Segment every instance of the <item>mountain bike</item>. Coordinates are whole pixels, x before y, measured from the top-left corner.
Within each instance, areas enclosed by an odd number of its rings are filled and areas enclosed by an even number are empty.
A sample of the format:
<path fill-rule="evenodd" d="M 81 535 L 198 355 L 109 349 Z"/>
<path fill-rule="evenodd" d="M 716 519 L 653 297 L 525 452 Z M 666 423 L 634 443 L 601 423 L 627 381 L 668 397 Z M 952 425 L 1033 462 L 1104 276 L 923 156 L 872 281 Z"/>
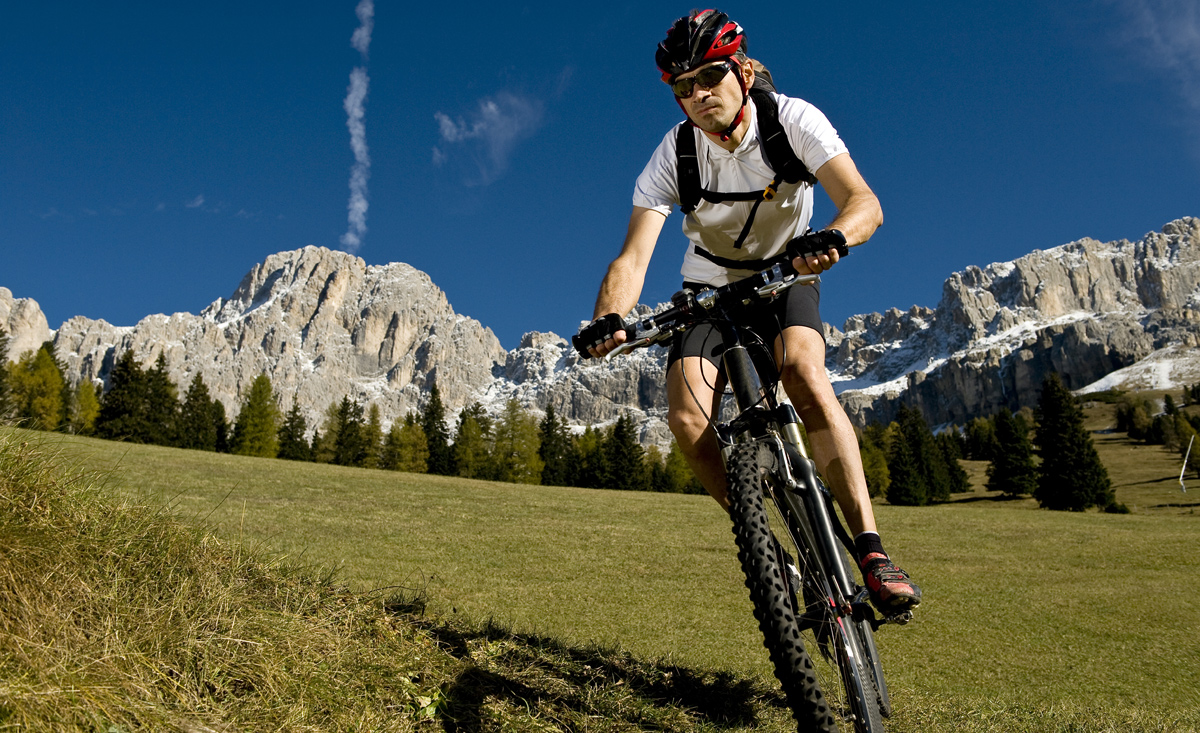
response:
<path fill-rule="evenodd" d="M 726 468 L 733 531 L 757 620 L 776 675 L 801 730 L 837 731 L 839 720 L 857 733 L 883 732 L 882 718 L 890 716 L 891 705 L 873 633 L 884 623 L 907 623 L 910 613 L 878 618 L 869 602 L 867 589 L 858 583 L 847 558 L 855 555 L 853 542 L 835 512 L 832 498 L 807 453 L 798 415 L 791 404 L 778 398 L 779 375 L 770 349 L 756 334 L 738 325 L 730 314 L 775 298 L 789 288 L 819 282 L 819 275 L 798 275 L 791 263 L 794 252 L 765 261 L 766 269 L 726 286 L 676 293 L 668 310 L 624 323 L 627 339 L 608 356 L 666 341 L 689 326 L 702 322 L 715 323 L 723 342 L 722 364 L 736 409 L 732 419 L 713 422 Z"/>

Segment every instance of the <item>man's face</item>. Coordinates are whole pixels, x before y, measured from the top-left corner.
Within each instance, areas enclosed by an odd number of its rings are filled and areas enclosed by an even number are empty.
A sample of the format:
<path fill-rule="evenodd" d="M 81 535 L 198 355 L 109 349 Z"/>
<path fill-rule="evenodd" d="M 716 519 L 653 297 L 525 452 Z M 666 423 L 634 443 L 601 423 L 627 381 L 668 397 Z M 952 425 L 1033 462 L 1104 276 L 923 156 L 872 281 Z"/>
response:
<path fill-rule="evenodd" d="M 700 129 L 713 134 L 718 134 L 726 130 L 736 117 L 742 105 L 743 93 L 735 74 L 741 74 L 748 89 L 753 79 L 753 69 L 749 61 L 734 67 L 718 84 L 710 89 L 705 89 L 698 84 L 694 86 L 690 97 L 679 100 L 689 118 Z M 709 66 L 714 67 L 727 65 L 728 61 L 722 60 L 680 75 L 675 81 L 693 78 Z"/>

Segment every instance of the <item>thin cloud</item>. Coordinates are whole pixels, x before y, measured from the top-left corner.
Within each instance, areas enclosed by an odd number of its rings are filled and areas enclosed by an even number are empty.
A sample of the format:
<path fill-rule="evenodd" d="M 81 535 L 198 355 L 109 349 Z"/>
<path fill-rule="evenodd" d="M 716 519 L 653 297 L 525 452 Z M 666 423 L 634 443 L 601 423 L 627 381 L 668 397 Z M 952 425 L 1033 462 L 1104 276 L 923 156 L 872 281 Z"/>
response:
<path fill-rule="evenodd" d="M 353 69 L 343 106 L 347 116 L 347 125 L 351 139 L 351 147 L 355 161 L 351 168 L 349 183 L 350 193 L 348 205 L 348 228 L 339 241 L 347 251 L 354 253 L 358 251 L 367 230 L 366 222 L 368 207 L 368 184 L 371 163 L 366 139 L 365 124 L 365 102 L 368 94 L 369 78 L 365 69 L 373 27 L 373 0 L 361 0 L 356 7 L 356 14 L 360 22 L 351 39 L 351 44 L 361 55 L 364 65 Z"/>
<path fill-rule="evenodd" d="M 203 206 L 205 202 L 205 198 L 202 193 L 193 199 L 185 202 L 184 205 L 187 208 L 199 208 Z"/>
<path fill-rule="evenodd" d="M 1200 7 L 1195 0 L 1111 0 L 1126 18 L 1121 27 L 1123 39 L 1146 66 L 1160 71 L 1173 78 L 1182 99 L 1193 111 L 1200 111 Z"/>
<path fill-rule="evenodd" d="M 518 142 L 530 136 L 542 125 L 543 105 L 539 100 L 507 92 L 501 92 L 493 97 L 480 100 L 469 121 L 461 117 L 455 119 L 440 111 L 434 113 L 434 117 L 438 124 L 442 145 L 433 149 L 434 165 L 443 165 L 451 157 L 451 146 L 456 146 L 473 160 L 479 176 L 467 180 L 467 185 L 487 185 L 498 179 L 507 170 L 511 156 Z"/>
<path fill-rule="evenodd" d="M 373 19 L 374 9 L 372 0 L 362 0 L 356 8 L 356 14 L 360 22 L 359 26 L 352 35 L 351 44 L 365 59 L 367 56 L 373 30 Z"/>

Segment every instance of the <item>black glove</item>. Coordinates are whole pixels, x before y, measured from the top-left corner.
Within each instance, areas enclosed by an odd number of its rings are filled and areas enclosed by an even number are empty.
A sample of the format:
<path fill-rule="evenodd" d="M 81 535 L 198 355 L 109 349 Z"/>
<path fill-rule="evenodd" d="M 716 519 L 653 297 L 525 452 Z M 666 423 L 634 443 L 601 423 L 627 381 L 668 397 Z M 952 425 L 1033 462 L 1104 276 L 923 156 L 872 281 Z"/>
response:
<path fill-rule="evenodd" d="M 845 236 L 837 229 L 827 229 L 816 232 L 809 232 L 789 241 L 787 247 L 787 254 L 793 258 L 814 256 L 827 253 L 831 249 L 836 249 L 840 257 L 847 257 L 848 251 Z"/>
<path fill-rule="evenodd" d="M 579 333 L 571 338 L 573 345 L 583 358 L 592 358 L 588 349 L 602 344 L 613 337 L 617 331 L 625 330 L 625 325 L 620 316 L 615 313 L 609 313 L 595 320 L 581 329 Z"/>

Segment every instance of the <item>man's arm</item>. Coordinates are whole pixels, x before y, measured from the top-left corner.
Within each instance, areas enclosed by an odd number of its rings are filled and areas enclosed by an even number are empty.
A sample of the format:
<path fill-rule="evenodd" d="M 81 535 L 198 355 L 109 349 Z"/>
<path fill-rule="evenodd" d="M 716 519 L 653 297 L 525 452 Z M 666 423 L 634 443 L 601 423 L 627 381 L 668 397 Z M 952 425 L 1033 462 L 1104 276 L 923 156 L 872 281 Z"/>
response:
<path fill-rule="evenodd" d="M 860 244 L 868 240 L 883 221 L 883 215 L 878 199 L 862 177 L 849 154 L 842 154 L 830 159 L 815 172 L 816 177 L 838 209 L 838 214 L 827 228 L 839 230 L 845 236 L 848 245 Z M 808 272 L 819 273 L 830 268 L 840 258 L 835 251 L 830 253 L 793 261 L 799 272 L 805 273 L 804 263 Z"/>
<path fill-rule="evenodd" d="M 646 272 L 666 216 L 659 211 L 635 206 L 631 215 L 627 234 L 620 254 L 610 265 L 601 286 L 594 310 L 594 319 L 612 312 L 624 317 L 636 305 L 642 289 Z M 625 340 L 625 331 L 618 331 L 614 337 L 600 346 L 588 350 L 593 356 L 602 357 Z"/>

